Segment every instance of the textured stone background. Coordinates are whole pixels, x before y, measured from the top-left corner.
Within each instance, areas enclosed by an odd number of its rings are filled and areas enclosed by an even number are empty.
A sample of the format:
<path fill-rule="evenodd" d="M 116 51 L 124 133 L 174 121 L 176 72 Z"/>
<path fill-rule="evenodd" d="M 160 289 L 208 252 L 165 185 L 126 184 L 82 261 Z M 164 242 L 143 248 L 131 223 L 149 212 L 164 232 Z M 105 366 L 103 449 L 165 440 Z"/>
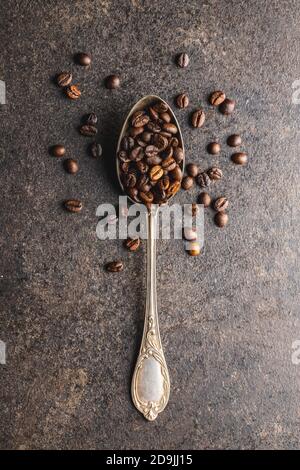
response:
<path fill-rule="evenodd" d="M 0 1 L 0 77 L 7 85 L 7 106 L 0 106 L 1 250 L 1 323 L 0 338 L 7 343 L 7 366 L 0 365 L 1 391 L 1 448 L 120 449 L 298 448 L 300 435 L 300 366 L 291 364 L 292 342 L 299 338 L 299 157 L 299 106 L 292 105 L 292 82 L 300 77 L 300 11 L 298 0 L 243 1 L 239 0 L 175 1 L 109 0 L 81 1 Z M 204 255 L 194 260 L 186 256 L 180 241 L 160 242 L 158 248 L 158 275 L 161 330 L 172 383 L 169 406 L 154 424 L 146 422 L 133 407 L 128 389 L 141 335 L 145 292 L 145 250 L 136 255 L 125 253 L 119 241 L 103 242 L 96 239 L 96 207 L 102 202 L 118 202 L 118 191 L 110 172 L 117 135 L 128 109 L 141 96 L 155 92 L 171 102 L 177 92 L 188 91 L 192 104 L 190 110 L 177 112 L 185 138 L 188 161 L 196 161 L 204 168 L 217 161 L 224 171 L 224 180 L 213 188 L 212 195 L 227 194 L 231 201 L 230 223 L 224 232 L 214 227 L 210 210 L 205 215 L 206 246 Z M 82 115 L 94 109 L 100 116 L 99 134 L 105 155 L 101 162 L 94 161 L 86 155 L 87 140 L 76 131 Z M 84 93 L 79 102 L 67 101 L 53 83 L 54 74 L 70 68 Z M 228 119 L 208 107 L 207 96 L 214 88 L 222 88 L 238 102 L 236 113 Z M 242 132 L 250 160 L 246 169 L 232 166 L 226 136 L 233 131 Z M 79 159 L 81 171 L 75 178 L 63 171 L 62 162 L 48 156 L 48 146 L 58 142 L 66 143 L 69 155 Z M 207 110 L 207 125 L 201 130 L 192 130 L 188 124 L 189 111 L 201 103 Z M 82 197 L 86 207 L 78 216 L 63 212 L 60 201 L 70 197 Z M 121 256 L 127 267 L 121 275 L 109 275 L 102 270 L 105 262 Z M 74 65 L 72 55 L 81 50 L 92 52 L 93 65 L 88 71 Z M 111 72 L 120 72 L 123 87 L 113 93 L 103 88 L 103 78 Z M 206 155 L 205 145 L 215 136 L 225 143 L 219 159 Z M 191 67 L 183 71 L 174 65 L 174 56 L 185 49 L 191 57 Z M 193 202 L 199 190 L 179 194 L 177 202 Z"/>

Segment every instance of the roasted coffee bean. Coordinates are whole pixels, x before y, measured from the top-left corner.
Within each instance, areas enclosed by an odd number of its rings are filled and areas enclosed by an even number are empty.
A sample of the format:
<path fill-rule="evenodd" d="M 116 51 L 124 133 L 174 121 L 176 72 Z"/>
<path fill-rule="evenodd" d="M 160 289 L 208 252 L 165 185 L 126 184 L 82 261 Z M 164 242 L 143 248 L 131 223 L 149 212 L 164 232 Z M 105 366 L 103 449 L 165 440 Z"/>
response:
<path fill-rule="evenodd" d="M 107 89 L 115 89 L 120 87 L 120 79 L 117 75 L 113 74 L 106 77 L 105 81 L 105 85 Z"/>
<path fill-rule="evenodd" d="M 130 162 L 121 162 L 120 164 L 120 168 L 123 173 L 128 173 L 130 168 Z"/>
<path fill-rule="evenodd" d="M 182 181 L 181 185 L 184 190 L 188 190 L 192 188 L 194 184 L 194 180 L 193 178 L 189 176 L 185 176 L 182 180 Z"/>
<path fill-rule="evenodd" d="M 121 162 L 130 162 L 130 158 L 128 156 L 127 152 L 124 150 L 120 150 L 118 153 L 118 157 Z M 92 144 L 94 146 L 95 144 L 96 143 Z"/>
<path fill-rule="evenodd" d="M 146 162 L 149 166 L 158 165 L 162 162 L 162 158 L 157 154 L 158 155 L 154 155 L 146 158 Z"/>
<path fill-rule="evenodd" d="M 96 142 L 93 142 L 90 147 L 90 151 L 93 158 L 100 158 L 102 155 L 102 149 L 101 145 Z M 127 154 L 124 161 L 129 160 L 127 156 Z M 126 152 L 124 153 L 126 154 Z M 121 161 L 121 158 L 120 159 Z"/>
<path fill-rule="evenodd" d="M 139 238 L 133 238 L 135 239 L 130 238 L 126 238 L 128 239 L 124 241 L 124 247 L 128 250 L 132 252 L 137 251 L 139 248 L 141 243 Z"/>
<path fill-rule="evenodd" d="M 161 127 L 156 123 L 151 121 L 149 122 L 148 122 L 147 126 L 146 126 L 149 131 L 153 133 L 157 133 L 161 132 Z"/>
<path fill-rule="evenodd" d="M 86 123 L 87 125 L 96 126 L 96 125 L 98 121 L 97 115 L 93 112 L 89 114 L 88 114 L 86 118 Z"/>
<path fill-rule="evenodd" d="M 144 148 L 147 146 L 147 143 L 142 140 L 139 136 L 137 136 L 136 141 L 137 145 Z"/>
<path fill-rule="evenodd" d="M 146 157 L 152 157 L 157 155 L 159 150 L 158 149 L 155 145 L 148 145 L 145 149 L 145 153 Z"/>
<path fill-rule="evenodd" d="M 168 176 L 164 176 L 158 181 L 157 186 L 160 191 L 165 191 L 169 188 L 170 182 L 170 180 Z"/>
<path fill-rule="evenodd" d="M 158 151 L 159 152 L 163 151 L 167 148 L 168 144 L 168 139 L 162 135 L 160 134 L 155 134 L 153 137 L 153 144 L 157 147 Z"/>
<path fill-rule="evenodd" d="M 154 165 L 149 171 L 149 175 L 151 180 L 154 181 L 158 181 L 163 175 L 163 170 L 161 166 L 157 165 Z"/>
<path fill-rule="evenodd" d="M 157 121 L 159 118 L 159 113 L 156 111 L 155 110 L 153 107 L 149 107 L 149 112 L 151 119 L 154 119 L 152 120 Z"/>
<path fill-rule="evenodd" d="M 181 181 L 182 179 L 182 172 L 179 166 L 179 165 L 176 164 L 176 167 L 171 171 L 170 172 L 170 176 L 173 180 L 177 181 Z"/>
<path fill-rule="evenodd" d="M 131 122 L 133 127 L 140 127 L 144 126 L 148 123 L 150 119 L 149 116 L 143 113 L 142 113 L 133 117 L 132 122 Z"/>
<path fill-rule="evenodd" d="M 219 90 L 216 91 L 214 91 L 210 96 L 210 100 L 209 98 L 210 103 L 214 106 L 218 106 L 222 103 L 223 103 L 226 98 L 226 96 L 224 92 Z"/>
<path fill-rule="evenodd" d="M 183 93 L 180 93 L 176 98 L 176 105 L 181 109 L 188 107 L 189 103 L 189 99 L 187 94 Z"/>
<path fill-rule="evenodd" d="M 176 137 L 172 137 L 169 142 L 169 145 L 173 147 L 174 148 L 179 146 L 179 141 Z"/>
<path fill-rule="evenodd" d="M 241 145 L 242 144 L 242 140 L 240 135 L 238 134 L 232 134 L 234 135 L 230 135 L 227 140 L 227 144 L 232 147 L 236 147 Z"/>
<path fill-rule="evenodd" d="M 66 151 L 65 147 L 62 145 L 59 144 L 52 146 L 50 150 L 51 154 L 56 157 L 63 157 L 65 155 Z"/>
<path fill-rule="evenodd" d="M 198 198 L 198 202 L 199 204 L 203 204 L 205 208 L 209 207 L 211 203 L 211 197 L 208 193 L 204 192 L 203 192 L 199 194 Z"/>
<path fill-rule="evenodd" d="M 126 174 L 125 174 L 123 179 L 124 185 L 127 188 L 132 188 L 136 185 L 137 179 L 135 173 L 134 173 L 131 171 L 130 171 Z"/>
<path fill-rule="evenodd" d="M 152 138 L 152 136 L 153 134 L 149 132 L 146 131 L 141 134 L 141 139 L 146 143 L 150 143 Z"/>
<path fill-rule="evenodd" d="M 199 174 L 196 179 L 197 184 L 202 188 L 210 187 L 208 186 L 211 184 L 211 180 L 207 173 L 205 172 L 203 172 Z"/>
<path fill-rule="evenodd" d="M 213 167 L 208 170 L 207 169 L 207 173 L 210 179 L 213 180 L 217 180 L 221 179 L 223 175 L 222 170 L 216 167 Z"/>
<path fill-rule="evenodd" d="M 218 197 L 214 202 L 213 207 L 217 212 L 224 211 L 228 208 L 229 204 L 229 202 L 227 198 L 225 197 Z"/>
<path fill-rule="evenodd" d="M 171 183 L 170 184 L 167 190 L 167 196 L 168 198 L 171 197 L 177 193 L 181 186 L 181 183 L 179 181 L 175 181 Z"/>
<path fill-rule="evenodd" d="M 184 227 L 183 232 L 183 236 L 185 240 L 190 241 L 195 241 L 197 238 L 197 233 L 195 228 L 189 227 Z"/>
<path fill-rule="evenodd" d="M 66 87 L 70 85 L 72 81 L 72 74 L 69 72 L 61 72 L 56 78 L 57 85 L 62 88 Z"/>
<path fill-rule="evenodd" d="M 189 243 L 189 247 L 188 247 L 187 251 L 190 256 L 198 256 L 200 253 L 201 252 L 200 245 L 197 241 L 193 241 Z"/>
<path fill-rule="evenodd" d="M 162 130 L 160 133 L 160 135 L 168 139 L 168 140 L 172 138 L 172 134 L 168 132 Z"/>
<path fill-rule="evenodd" d="M 177 134 L 178 130 L 176 125 L 172 123 L 164 123 L 162 127 L 163 127 L 163 130 L 172 134 Z"/>
<path fill-rule="evenodd" d="M 153 108 L 156 112 L 160 114 L 168 111 L 169 109 L 168 105 L 166 103 L 162 102 L 160 102 L 156 103 L 153 107 Z"/>
<path fill-rule="evenodd" d="M 134 146 L 134 139 L 132 137 L 128 136 L 124 136 L 121 142 L 121 146 L 124 151 L 128 151 L 132 149 Z"/>
<path fill-rule="evenodd" d="M 140 191 L 139 194 L 139 198 L 145 203 L 151 204 L 153 201 L 154 197 L 151 191 L 148 192 L 144 192 Z"/>
<path fill-rule="evenodd" d="M 81 95 L 81 91 L 79 89 L 77 85 L 71 85 L 66 88 L 66 93 L 69 98 L 73 100 L 75 100 L 79 99 Z"/>
<path fill-rule="evenodd" d="M 136 163 L 136 167 L 139 172 L 143 174 L 145 174 L 148 170 L 149 168 L 146 162 L 142 160 L 141 161 L 137 161 Z"/>
<path fill-rule="evenodd" d="M 134 161 L 138 161 L 144 158 L 144 152 L 143 148 L 138 146 L 132 149 L 129 155 L 130 160 Z"/>
<path fill-rule="evenodd" d="M 138 196 L 138 192 L 137 188 L 133 187 L 134 188 L 129 188 L 128 187 L 127 192 L 129 196 L 129 197 L 137 202 L 139 202 L 140 201 L 138 197 L 136 196 Z"/>
<path fill-rule="evenodd" d="M 197 165 L 193 163 L 189 163 L 186 167 L 186 171 L 188 175 L 192 177 L 196 177 L 199 173 L 199 169 Z"/>
<path fill-rule="evenodd" d="M 156 186 L 154 189 L 154 202 L 157 204 L 161 204 L 166 202 L 167 201 L 167 197 L 166 192 L 165 190 L 161 190 Z"/>
<path fill-rule="evenodd" d="M 177 146 L 178 147 L 175 147 L 173 152 L 173 156 L 176 162 L 179 164 L 183 161 L 184 155 L 183 149 L 181 147 Z"/>
<path fill-rule="evenodd" d="M 189 64 L 189 57 L 187 53 L 180 53 L 176 58 L 177 65 L 182 68 L 184 68 L 188 66 Z"/>
<path fill-rule="evenodd" d="M 129 131 L 130 135 L 132 138 L 136 138 L 136 137 L 144 132 L 144 128 L 142 127 L 136 127 L 138 128 L 131 127 Z"/>
<path fill-rule="evenodd" d="M 80 212 L 82 209 L 83 205 L 81 201 L 74 199 L 72 200 L 67 200 L 64 202 L 64 206 L 67 211 L 75 213 Z"/>
<path fill-rule="evenodd" d="M 91 63 L 91 56 L 89 54 L 85 53 L 78 53 L 76 56 L 76 61 L 79 65 L 84 66 L 89 66 Z"/>
<path fill-rule="evenodd" d="M 161 153 L 163 159 L 168 158 L 173 156 L 174 149 L 172 148 L 174 147 L 167 147 L 162 153 L 162 155 Z"/>
<path fill-rule="evenodd" d="M 149 183 L 149 178 L 145 173 L 138 178 L 137 183 L 136 185 L 138 189 L 145 192 L 150 191 L 151 187 L 151 186 Z"/>
<path fill-rule="evenodd" d="M 221 104 L 219 108 L 220 112 L 225 115 L 229 115 L 232 114 L 235 108 L 235 101 L 231 99 L 226 98 Z"/>
<path fill-rule="evenodd" d="M 123 271 L 124 267 L 122 261 L 114 261 L 106 264 L 106 269 L 109 273 L 110 272 L 114 273 Z"/>
<path fill-rule="evenodd" d="M 170 123 L 171 121 L 171 117 L 169 113 L 167 112 L 162 113 L 160 115 L 160 119 L 166 123 Z"/>
<path fill-rule="evenodd" d="M 208 153 L 212 154 L 213 155 L 219 154 L 221 150 L 221 145 L 217 142 L 210 142 L 212 143 L 208 144 L 207 149 Z"/>
<path fill-rule="evenodd" d="M 231 156 L 231 160 L 236 164 L 241 165 L 245 165 L 247 162 L 248 158 L 246 153 L 242 152 L 237 152 L 239 153 L 235 153 Z"/>
<path fill-rule="evenodd" d="M 67 172 L 71 174 L 75 174 L 78 172 L 79 168 L 78 162 L 76 160 L 72 159 L 66 159 L 64 162 L 64 166 Z"/>
<path fill-rule="evenodd" d="M 169 171 L 167 172 L 173 171 L 176 167 L 177 166 L 176 162 L 172 156 L 170 156 L 166 158 L 162 161 L 162 167 L 163 169 Z"/>
<path fill-rule="evenodd" d="M 98 130 L 95 126 L 86 124 L 86 125 L 81 126 L 79 130 L 80 134 L 81 134 L 84 136 L 91 137 L 95 136 L 98 132 Z"/>
<path fill-rule="evenodd" d="M 217 212 L 214 217 L 215 224 L 219 227 L 222 228 L 227 225 L 228 221 L 228 214 L 222 211 L 221 212 Z"/>
<path fill-rule="evenodd" d="M 205 114 L 203 110 L 202 109 L 198 109 L 192 114 L 191 121 L 193 127 L 198 128 L 202 127 L 205 121 Z"/>

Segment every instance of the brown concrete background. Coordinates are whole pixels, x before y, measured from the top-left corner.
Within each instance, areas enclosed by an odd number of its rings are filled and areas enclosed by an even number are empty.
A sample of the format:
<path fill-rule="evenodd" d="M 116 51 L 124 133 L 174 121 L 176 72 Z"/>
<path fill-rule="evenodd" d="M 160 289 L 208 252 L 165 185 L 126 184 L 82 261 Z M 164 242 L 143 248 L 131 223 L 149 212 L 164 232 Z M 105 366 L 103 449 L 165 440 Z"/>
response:
<path fill-rule="evenodd" d="M 1 79 L 7 83 L 7 105 L 0 106 L 1 250 L 0 283 L 1 295 L 0 338 L 7 343 L 7 365 L 0 365 L 1 417 L 0 446 L 6 449 L 189 449 L 218 448 L 298 448 L 300 435 L 300 366 L 291 364 L 292 342 L 300 338 L 299 323 L 299 106 L 292 105 L 292 82 L 300 78 L 299 29 L 300 15 L 299 2 L 291 0 L 249 1 L 108 1 L 2 1 L 0 8 Z M 168 407 L 155 423 L 145 422 L 132 405 L 129 392 L 130 380 L 142 329 L 145 288 L 145 250 L 133 255 L 124 252 L 120 242 L 100 242 L 96 237 L 96 207 L 102 202 L 117 202 L 118 190 L 110 176 L 109 168 L 121 123 L 132 104 L 144 94 L 155 93 L 172 102 L 174 95 L 185 90 L 190 94 L 191 108 L 178 113 L 187 149 L 187 161 L 196 161 L 204 168 L 217 161 L 224 171 L 224 179 L 212 189 L 214 197 L 225 192 L 231 201 L 229 226 L 223 232 L 214 227 L 210 210 L 205 216 L 206 253 L 197 259 L 187 258 L 180 241 L 160 242 L 158 248 L 159 306 L 162 336 L 173 388 Z M 104 160 L 94 161 L 86 155 L 87 141 L 76 131 L 82 115 L 94 109 L 100 117 L 99 138 L 104 148 Z M 79 102 L 67 102 L 50 78 L 63 69 L 71 69 L 84 94 Z M 238 101 L 236 113 L 228 119 L 209 109 L 206 98 L 214 88 L 221 88 Z M 234 131 L 242 132 L 249 158 L 249 165 L 243 169 L 231 165 L 225 138 Z M 81 170 L 75 178 L 63 172 L 61 162 L 47 155 L 47 146 L 59 142 L 66 144 L 69 155 L 79 159 Z M 192 130 L 188 124 L 188 111 L 201 103 L 207 110 L 207 125 L 201 130 Z M 80 215 L 65 214 L 60 201 L 70 197 L 81 197 L 86 207 Z M 107 275 L 103 269 L 104 263 L 122 255 L 127 267 L 121 275 Z M 93 65 L 88 71 L 74 65 L 72 55 L 83 49 L 93 54 Z M 112 93 L 102 87 L 105 75 L 116 71 L 122 78 L 122 88 Z M 220 158 L 207 156 L 204 146 L 217 136 L 224 145 Z M 184 50 L 190 54 L 191 66 L 182 71 L 173 64 L 175 54 Z M 199 190 L 177 196 L 177 202 L 193 202 Z"/>

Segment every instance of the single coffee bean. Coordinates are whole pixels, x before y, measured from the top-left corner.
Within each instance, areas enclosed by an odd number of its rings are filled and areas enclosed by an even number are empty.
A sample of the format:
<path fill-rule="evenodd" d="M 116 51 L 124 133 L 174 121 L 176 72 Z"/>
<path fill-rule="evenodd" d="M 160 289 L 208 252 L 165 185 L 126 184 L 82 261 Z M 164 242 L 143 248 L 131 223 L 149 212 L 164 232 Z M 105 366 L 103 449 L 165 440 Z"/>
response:
<path fill-rule="evenodd" d="M 161 127 L 156 123 L 151 121 L 149 122 L 148 122 L 147 126 L 146 126 L 149 131 L 153 133 L 160 133 L 161 131 Z"/>
<path fill-rule="evenodd" d="M 212 154 L 213 155 L 219 154 L 221 150 L 221 145 L 217 142 L 210 142 L 212 143 L 208 144 L 207 149 L 208 153 Z"/>
<path fill-rule="evenodd" d="M 148 123 L 150 119 L 149 116 L 143 113 L 144 114 L 141 114 L 137 115 L 132 118 L 132 122 L 131 123 L 133 127 L 140 127 L 144 126 Z"/>
<path fill-rule="evenodd" d="M 135 173 L 131 171 L 128 172 L 128 173 L 124 175 L 123 181 L 126 188 L 132 188 L 136 185 L 137 181 L 137 179 Z"/>
<path fill-rule="evenodd" d="M 149 107 L 149 112 L 151 119 L 154 119 L 152 120 L 157 121 L 159 118 L 159 114 L 153 107 Z"/>
<path fill-rule="evenodd" d="M 163 127 L 163 130 L 172 134 L 177 134 L 178 130 L 176 125 L 172 123 L 164 123 L 162 127 Z"/>
<path fill-rule="evenodd" d="M 112 261 L 114 262 L 107 263 L 106 266 L 106 270 L 109 272 L 116 273 L 114 272 L 119 272 L 123 271 L 124 267 L 122 261 Z"/>
<path fill-rule="evenodd" d="M 214 106 L 218 106 L 222 103 L 223 103 L 226 98 L 226 96 L 224 92 L 219 90 L 216 90 L 218 91 L 214 91 L 210 96 L 210 100 L 209 98 L 210 104 L 212 104 Z"/>
<path fill-rule="evenodd" d="M 128 173 L 130 168 L 130 162 L 121 162 L 120 164 L 120 168 L 123 173 Z"/>
<path fill-rule="evenodd" d="M 140 199 L 145 203 L 147 204 L 151 204 L 153 201 L 154 197 L 151 191 L 148 192 L 144 192 L 140 191 L 139 194 Z"/>
<path fill-rule="evenodd" d="M 143 159 L 144 155 L 144 151 L 143 148 L 138 146 L 132 149 L 129 155 L 130 160 L 134 161 L 138 161 Z"/>
<path fill-rule="evenodd" d="M 66 93 L 69 98 L 73 100 L 75 100 L 79 99 L 81 95 L 81 91 L 80 91 L 78 86 L 76 85 L 71 85 L 66 88 Z"/>
<path fill-rule="evenodd" d="M 153 107 L 153 108 L 156 112 L 160 114 L 168 111 L 169 109 L 168 105 L 166 103 L 162 102 L 157 102 Z"/>
<path fill-rule="evenodd" d="M 207 173 L 205 172 L 203 172 L 199 174 L 196 179 L 197 184 L 202 188 L 210 187 L 208 186 L 211 184 L 211 180 Z"/>
<path fill-rule="evenodd" d="M 141 137 L 139 136 L 137 136 L 136 141 L 136 142 L 138 145 L 139 146 L 145 148 L 147 145 L 147 143 L 143 141 Z"/>
<path fill-rule="evenodd" d="M 197 165 L 193 163 L 189 163 L 186 167 L 186 171 L 188 175 L 192 177 L 196 177 L 199 173 L 199 169 Z"/>
<path fill-rule="evenodd" d="M 163 159 L 165 159 L 173 156 L 174 151 L 173 147 L 169 147 L 171 146 L 167 147 L 163 152 L 162 155 Z"/>
<path fill-rule="evenodd" d="M 149 172 L 150 179 L 153 181 L 158 181 L 163 175 L 163 170 L 161 166 L 157 165 L 156 165 L 152 167 Z"/>
<path fill-rule="evenodd" d="M 98 120 L 97 115 L 93 112 L 89 114 L 86 117 L 86 123 L 87 125 L 96 126 Z"/>
<path fill-rule="evenodd" d="M 168 139 L 162 135 L 160 134 L 155 134 L 153 137 L 153 144 L 157 147 L 158 151 L 159 152 L 164 151 L 168 146 Z"/>
<path fill-rule="evenodd" d="M 235 153 L 231 156 L 231 160 L 236 164 L 241 165 L 245 165 L 247 162 L 248 158 L 246 153 L 242 152 L 237 152 L 239 153 Z"/>
<path fill-rule="evenodd" d="M 75 174 L 78 172 L 79 168 L 78 162 L 76 160 L 72 159 L 66 159 L 64 163 L 65 168 L 67 172 L 71 174 Z"/>
<path fill-rule="evenodd" d="M 225 197 L 218 197 L 214 202 L 213 207 L 217 212 L 224 211 L 228 208 L 229 204 L 229 202 L 227 198 Z"/>
<path fill-rule="evenodd" d="M 222 170 L 216 167 L 213 167 L 208 170 L 207 169 L 207 173 L 210 179 L 213 180 L 217 180 L 221 179 L 223 175 Z"/>
<path fill-rule="evenodd" d="M 182 179 L 182 172 L 178 164 L 177 164 L 175 168 L 171 171 L 170 172 L 170 176 L 173 180 L 177 181 L 181 181 Z"/>
<path fill-rule="evenodd" d="M 79 65 L 84 66 L 89 66 L 91 63 L 91 56 L 89 54 L 80 52 L 76 56 L 76 61 Z"/>
<path fill-rule="evenodd" d="M 170 183 L 170 180 L 168 176 L 164 176 L 158 181 L 157 186 L 158 190 L 162 191 L 166 191 L 169 187 Z"/>
<path fill-rule="evenodd" d="M 130 135 L 132 138 L 136 138 L 136 137 L 144 132 L 144 127 L 140 126 L 142 127 L 136 127 L 138 128 L 131 127 L 129 130 Z"/>
<path fill-rule="evenodd" d="M 92 157 L 95 158 L 100 158 L 102 155 L 102 147 L 99 143 L 95 142 L 93 142 L 90 147 L 90 152 Z M 127 161 L 129 160 L 125 151 L 125 161 Z M 120 151 L 119 154 L 121 153 Z M 120 156 L 119 158 L 121 159 Z"/>
<path fill-rule="evenodd" d="M 149 157 L 146 157 L 146 162 L 149 166 L 158 165 L 162 162 L 162 158 L 157 154 Z"/>
<path fill-rule="evenodd" d="M 210 195 L 206 192 L 203 192 L 199 194 L 198 198 L 198 202 L 199 204 L 203 204 L 205 208 L 209 207 L 211 203 L 212 200 Z"/>
<path fill-rule="evenodd" d="M 70 85 L 72 81 L 72 74 L 69 72 L 61 72 L 61 73 L 57 75 L 56 80 L 58 86 L 62 88 L 66 87 Z"/>
<path fill-rule="evenodd" d="M 105 85 L 107 89 L 115 89 L 120 87 L 120 79 L 117 75 L 113 74 L 111 75 L 109 75 L 105 80 Z"/>
<path fill-rule="evenodd" d="M 145 153 L 146 157 L 152 157 L 157 155 L 159 150 L 155 145 L 148 145 L 145 149 Z"/>
<path fill-rule="evenodd" d="M 168 171 L 169 172 L 173 171 L 176 168 L 177 164 L 173 157 L 169 156 L 163 160 L 162 165 L 163 169 Z"/>
<path fill-rule="evenodd" d="M 64 202 L 64 206 L 67 211 L 74 213 L 80 212 L 82 209 L 83 205 L 81 201 L 77 200 L 73 199 L 75 200 L 67 200 Z"/>
<path fill-rule="evenodd" d="M 242 140 L 240 135 L 238 134 L 232 134 L 234 135 L 230 135 L 227 140 L 227 144 L 232 147 L 236 147 L 241 145 L 242 144 Z"/>
<path fill-rule="evenodd" d="M 173 152 L 173 156 L 176 162 L 179 164 L 183 161 L 184 155 L 183 149 L 182 148 L 177 146 L 178 147 L 175 147 Z"/>
<path fill-rule="evenodd" d="M 145 174 L 148 170 L 149 168 L 146 162 L 142 160 L 141 161 L 137 161 L 136 163 L 136 167 L 139 172 L 143 174 Z"/>
<path fill-rule="evenodd" d="M 95 126 L 86 124 L 86 125 L 81 126 L 79 130 L 80 134 L 84 136 L 91 137 L 96 135 L 98 131 L 98 130 Z"/>
<path fill-rule="evenodd" d="M 221 104 L 219 108 L 220 112 L 225 115 L 229 115 L 232 114 L 235 108 L 235 101 L 231 99 L 226 98 Z"/>
<path fill-rule="evenodd" d="M 198 256 L 200 253 L 201 252 L 200 245 L 197 241 L 191 241 L 193 242 L 189 243 L 189 247 L 188 247 L 187 251 L 190 256 Z"/>
<path fill-rule="evenodd" d="M 182 68 L 184 68 L 188 66 L 189 64 L 189 57 L 187 53 L 180 53 L 176 58 L 177 65 Z"/>
<path fill-rule="evenodd" d="M 150 143 L 151 139 L 153 134 L 149 132 L 146 131 L 141 134 L 141 139 L 146 143 Z"/>
<path fill-rule="evenodd" d="M 195 241 L 197 238 L 197 233 L 195 228 L 189 227 L 184 227 L 183 232 L 183 236 L 185 240 L 190 241 Z"/>
<path fill-rule="evenodd" d="M 217 212 L 214 217 L 215 224 L 219 227 L 222 228 L 227 225 L 228 221 L 228 214 L 222 211 L 221 212 Z"/>
<path fill-rule="evenodd" d="M 121 162 L 129 162 L 131 161 L 126 151 L 124 150 L 120 150 L 118 153 L 118 157 Z M 94 146 L 95 144 L 96 143 L 91 144 Z M 93 148 L 94 150 L 94 147 Z"/>
<path fill-rule="evenodd" d="M 184 190 L 188 190 L 192 188 L 194 184 L 194 180 L 193 178 L 189 176 L 185 176 L 182 180 L 182 181 L 181 185 Z"/>
<path fill-rule="evenodd" d="M 183 108 L 187 108 L 189 104 L 189 98 L 187 94 L 183 93 L 181 93 L 176 97 L 176 101 L 175 101 L 178 108 L 183 109 Z"/>
<path fill-rule="evenodd" d="M 134 139 L 130 136 L 125 136 L 122 138 L 121 145 L 122 149 L 127 152 L 127 151 L 131 150 L 134 146 Z"/>
<path fill-rule="evenodd" d="M 139 248 L 141 243 L 139 238 L 133 238 L 135 239 L 130 238 L 126 238 L 128 239 L 124 241 L 124 247 L 128 250 L 132 252 L 137 251 Z"/>
<path fill-rule="evenodd" d="M 172 137 L 169 142 L 169 145 L 173 147 L 174 148 L 179 146 L 179 141 L 176 137 Z"/>
<path fill-rule="evenodd" d="M 59 144 L 52 146 L 50 150 L 51 154 L 56 157 L 63 157 L 65 155 L 66 151 L 65 147 L 62 145 Z"/>
<path fill-rule="evenodd" d="M 169 113 L 167 112 L 162 113 L 160 115 L 160 119 L 166 123 L 170 123 L 171 121 L 171 117 Z"/>
<path fill-rule="evenodd" d="M 175 181 L 171 183 L 170 184 L 167 190 L 167 197 L 169 198 L 176 194 L 179 190 L 181 186 L 181 185 L 180 181 Z"/>
<path fill-rule="evenodd" d="M 138 197 L 138 192 L 137 188 L 133 187 L 134 188 L 127 188 L 127 192 L 130 198 L 136 201 L 137 202 L 139 202 L 140 201 Z"/>
<path fill-rule="evenodd" d="M 191 122 L 193 127 L 198 128 L 202 127 L 205 121 L 205 114 L 203 110 L 201 109 L 197 109 L 192 115 Z"/>

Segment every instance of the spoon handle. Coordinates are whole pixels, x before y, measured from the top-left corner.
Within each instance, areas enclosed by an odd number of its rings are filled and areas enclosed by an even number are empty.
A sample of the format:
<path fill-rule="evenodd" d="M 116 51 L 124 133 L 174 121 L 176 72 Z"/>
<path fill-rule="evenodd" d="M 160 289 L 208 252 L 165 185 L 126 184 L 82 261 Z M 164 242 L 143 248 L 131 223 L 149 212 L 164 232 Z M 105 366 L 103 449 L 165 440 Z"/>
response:
<path fill-rule="evenodd" d="M 146 305 L 143 336 L 139 354 L 135 368 L 132 380 L 131 392 L 134 405 L 149 421 L 153 421 L 157 416 L 165 407 L 169 398 L 170 388 L 170 384 L 168 371 L 162 348 L 159 329 L 157 306 L 156 283 L 156 229 L 157 223 L 158 207 L 151 206 L 147 215 L 147 282 Z"/>

